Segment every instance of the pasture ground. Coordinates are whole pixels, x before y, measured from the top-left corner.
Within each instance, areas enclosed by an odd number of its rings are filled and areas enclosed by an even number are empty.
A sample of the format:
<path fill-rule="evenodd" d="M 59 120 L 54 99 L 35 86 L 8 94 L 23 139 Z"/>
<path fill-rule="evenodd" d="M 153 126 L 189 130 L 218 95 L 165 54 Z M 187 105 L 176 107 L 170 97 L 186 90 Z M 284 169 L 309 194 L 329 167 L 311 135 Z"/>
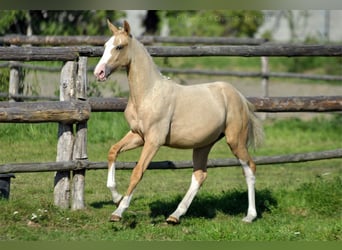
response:
<path fill-rule="evenodd" d="M 341 159 L 293 164 L 277 164 L 270 166 L 259 166 L 257 173 L 256 195 L 259 218 L 253 224 L 245 224 L 240 221 L 246 211 L 247 201 L 246 186 L 240 167 L 208 169 L 209 176 L 187 213 L 182 219 L 180 225 L 170 226 L 164 223 L 165 219 L 175 208 L 189 186 L 191 173 L 191 169 L 181 170 L 148 170 L 136 191 L 131 206 L 125 214 L 121 223 L 109 223 L 108 218 L 114 207 L 111 201 L 110 194 L 106 187 L 106 170 L 87 171 L 85 196 L 87 209 L 80 211 L 61 210 L 53 205 L 53 173 L 36 173 L 16 174 L 16 178 L 12 180 L 10 201 L 0 200 L 0 240 L 51 241 L 106 240 L 179 241 L 207 240 L 212 241 L 341 241 L 342 237 L 341 207 L 342 187 L 342 164 Z M 253 155 L 268 155 L 304 152 L 342 148 L 341 116 L 335 116 L 330 119 L 322 118 L 306 121 L 296 119 L 272 121 L 265 121 L 266 141 L 264 146 L 253 153 Z M 57 124 L 0 124 L 1 141 L 0 148 L 3 163 L 16 162 L 55 161 Z M 107 151 L 111 143 L 124 133 L 126 124 L 121 114 L 101 113 L 93 115 L 89 123 L 88 152 L 90 161 L 105 161 Z M 191 159 L 191 151 L 162 148 L 154 160 L 174 160 Z M 220 141 L 212 150 L 210 158 L 233 157 L 224 142 Z M 131 171 L 117 171 L 117 179 L 120 191 L 125 192 Z M 140 149 L 121 154 L 119 161 L 135 161 L 138 157 Z"/>

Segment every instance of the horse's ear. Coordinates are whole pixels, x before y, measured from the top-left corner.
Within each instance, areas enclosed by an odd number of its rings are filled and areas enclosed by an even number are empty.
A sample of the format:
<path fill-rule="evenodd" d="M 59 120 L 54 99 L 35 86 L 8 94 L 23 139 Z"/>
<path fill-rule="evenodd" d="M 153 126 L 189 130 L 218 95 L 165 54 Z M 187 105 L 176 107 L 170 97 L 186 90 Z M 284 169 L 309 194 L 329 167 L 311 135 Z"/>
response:
<path fill-rule="evenodd" d="M 123 23 L 125 32 L 130 36 L 131 35 L 130 32 L 130 25 L 129 24 L 125 19 Z"/>
<path fill-rule="evenodd" d="M 109 28 L 112 32 L 113 34 L 117 32 L 118 30 L 118 28 L 112 24 L 109 20 L 110 19 L 107 19 L 107 23 Z"/>

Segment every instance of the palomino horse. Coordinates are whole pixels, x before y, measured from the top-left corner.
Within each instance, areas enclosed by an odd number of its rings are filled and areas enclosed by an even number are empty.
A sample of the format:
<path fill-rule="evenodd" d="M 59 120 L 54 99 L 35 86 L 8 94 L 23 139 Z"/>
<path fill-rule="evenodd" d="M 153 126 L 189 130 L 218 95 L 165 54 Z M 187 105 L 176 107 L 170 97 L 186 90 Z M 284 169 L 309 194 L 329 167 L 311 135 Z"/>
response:
<path fill-rule="evenodd" d="M 161 146 L 166 146 L 185 149 L 193 148 L 193 172 L 190 187 L 175 211 L 167 218 L 167 222 L 173 224 L 179 223 L 180 217 L 185 214 L 196 194 L 207 176 L 207 162 L 209 151 L 218 140 L 224 137 L 232 152 L 241 163 L 248 187 L 248 209 L 247 216 L 242 219 L 246 222 L 252 222 L 257 216 L 255 205 L 255 192 L 254 187 L 256 166 L 248 152 L 247 145 L 257 145 L 262 139 L 263 132 L 261 124 L 253 112 L 253 106 L 230 84 L 223 82 L 217 82 L 188 86 L 182 86 L 161 75 L 149 54 L 142 44 L 131 35 L 129 24 L 124 20 L 124 27 L 119 29 L 108 21 L 108 25 L 113 35 L 105 44 L 105 50 L 93 73 L 99 81 L 105 81 L 109 75 L 119 67 L 126 67 L 130 91 L 127 107 L 124 114 L 130 126 L 130 131 L 117 143 L 111 146 L 108 155 L 108 173 L 107 186 L 111 191 L 113 200 L 118 206 L 111 216 L 110 221 L 119 221 L 122 217 L 123 212 L 128 208 L 134 191 L 153 157 Z M 117 192 L 115 178 L 115 162 L 119 153 L 136 148 L 143 146 L 139 161 L 132 172 L 128 188 L 124 196 Z"/>

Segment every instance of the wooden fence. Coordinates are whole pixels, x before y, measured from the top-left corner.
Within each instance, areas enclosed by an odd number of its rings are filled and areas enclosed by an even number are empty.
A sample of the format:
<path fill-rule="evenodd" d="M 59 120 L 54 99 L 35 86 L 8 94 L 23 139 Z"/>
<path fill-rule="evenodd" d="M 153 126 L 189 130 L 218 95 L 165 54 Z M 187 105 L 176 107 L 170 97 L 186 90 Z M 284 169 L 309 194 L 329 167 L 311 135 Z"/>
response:
<path fill-rule="evenodd" d="M 261 45 L 274 47 L 278 45 L 263 39 L 224 37 L 171 37 L 149 36 L 145 36 L 137 38 L 146 45 L 166 43 L 171 44 L 186 44 L 197 45 L 188 47 L 182 47 L 183 54 L 185 50 L 191 56 L 199 51 L 208 50 L 227 50 L 227 47 L 217 46 L 213 49 L 206 47 L 197 46 L 198 44 L 205 45 L 239 45 L 239 47 L 248 45 L 253 46 Z M 266 56 L 261 56 L 261 72 L 255 72 L 216 71 L 210 70 L 186 69 L 160 68 L 162 73 L 187 74 L 224 76 L 245 77 L 254 77 L 261 78 L 261 84 L 263 96 L 268 96 L 268 82 L 270 77 L 285 78 L 294 78 L 329 81 L 342 81 L 342 76 L 330 75 L 319 75 L 277 72 L 269 72 L 268 60 Z M 27 45 L 42 46 L 58 46 L 65 45 L 72 46 L 89 45 L 102 46 L 108 38 L 108 36 L 34 36 L 12 35 L 0 36 L 0 45 L 9 46 Z M 60 67 L 47 67 L 22 63 L 15 61 L 0 64 L 0 67 L 10 67 L 11 71 L 10 88 L 8 93 L 0 93 L 0 97 L 7 97 L 9 100 L 46 99 L 50 100 L 54 98 L 35 96 L 23 96 L 16 92 L 18 84 L 20 80 L 19 73 L 21 68 L 37 70 L 52 71 L 61 71 Z M 280 50 L 292 50 L 293 45 L 286 44 L 282 44 Z M 151 47 L 151 51 L 157 50 L 156 56 L 160 55 L 159 47 Z M 244 54 L 251 48 L 244 47 L 239 53 Z M 328 50 L 337 47 L 325 46 L 323 48 Z M 295 50 L 302 50 L 299 44 L 295 46 Z M 322 53 L 321 48 L 314 45 L 315 48 Z M 47 58 L 43 59 L 42 57 L 35 60 L 50 60 Z M 310 48 L 305 46 L 303 53 Z M 90 66 L 87 71 L 91 71 L 94 69 Z M 101 54 L 101 52 L 93 52 L 96 54 Z M 218 54 L 221 55 L 223 51 L 219 51 Z M 36 50 L 31 52 L 36 54 Z M 328 55 L 333 55 L 330 51 Z M 12 56 L 13 60 L 17 56 Z M 230 47 L 236 49 L 236 46 Z M 93 53 L 89 51 L 85 53 Z M 308 54 L 312 54 L 311 50 Z M 177 54 L 172 56 L 178 56 Z"/>
<path fill-rule="evenodd" d="M 0 102 L 0 122 L 59 122 L 56 163 L 36 163 L 6 164 L 0 165 L 0 173 L 6 173 L 48 171 L 57 171 L 55 178 L 54 201 L 57 206 L 69 208 L 71 199 L 71 209 L 81 209 L 85 207 L 84 194 L 85 170 L 106 168 L 106 163 L 92 163 L 87 160 L 87 121 L 91 112 L 122 112 L 127 104 L 127 99 L 121 98 L 100 99 L 96 98 L 87 99 L 86 93 L 87 75 L 87 57 L 94 56 L 100 56 L 104 48 L 75 46 L 62 48 L 30 47 L 0 47 L 0 60 L 15 60 L 24 61 L 37 60 L 41 61 L 56 60 L 66 61 L 61 71 L 60 86 L 60 102 L 11 103 L 5 102 Z M 301 45 L 261 45 L 259 46 L 206 46 L 148 47 L 149 52 L 154 56 L 266 56 L 342 56 L 342 46 L 332 45 L 325 46 Z M 264 98 L 250 97 L 249 99 L 256 107 L 256 111 L 269 112 L 301 112 L 305 111 L 314 112 L 323 112 L 342 111 L 342 96 L 333 96 L 329 97 L 268 97 Z M 342 149 L 337 150 L 286 156 L 260 157 L 256 159 L 256 164 L 268 164 L 338 158 L 342 158 Z M 150 168 L 155 169 L 176 168 L 191 167 L 191 162 L 168 162 L 152 162 Z M 237 160 L 211 160 L 207 163 L 210 167 L 237 165 Z M 118 168 L 127 169 L 134 167 L 135 163 L 118 163 Z M 71 169 L 73 173 L 72 178 L 70 173 Z"/>
<path fill-rule="evenodd" d="M 103 46 L 109 37 L 107 36 L 35 36 L 13 35 L 6 35 L 0 37 L 0 45 L 14 45 L 18 46 L 22 45 L 45 46 L 86 45 L 99 46 Z M 199 44 L 222 45 L 259 45 L 267 42 L 267 39 L 242 38 L 226 37 L 178 37 L 166 36 L 168 37 L 160 36 L 144 36 L 136 38 L 141 42 L 146 45 L 158 43 L 188 44 Z"/>
<path fill-rule="evenodd" d="M 291 45 L 274 44 L 270 45 L 266 45 L 254 46 L 250 45 L 238 46 L 229 45 L 215 46 L 147 46 L 148 52 L 154 57 L 186 57 L 209 56 L 238 56 L 249 57 L 272 56 L 298 57 L 301 56 L 342 56 L 342 45 Z M 53 60 L 66 61 L 72 61 L 77 60 L 80 56 L 85 57 L 100 57 L 103 53 L 104 47 L 77 46 L 71 47 L 0 47 L 0 60 L 17 61 L 49 61 Z"/>
<path fill-rule="evenodd" d="M 52 122 L 58 122 L 68 124 L 83 122 L 88 120 L 91 112 L 123 112 L 127 104 L 127 98 L 90 98 L 86 101 L 82 100 L 75 100 L 59 102 L 58 101 L 40 102 L 0 102 L 0 122 L 9 123 L 29 123 Z M 342 96 L 319 96 L 313 97 L 296 96 L 292 97 L 246 97 L 255 107 L 255 112 L 333 112 L 342 110 Z"/>

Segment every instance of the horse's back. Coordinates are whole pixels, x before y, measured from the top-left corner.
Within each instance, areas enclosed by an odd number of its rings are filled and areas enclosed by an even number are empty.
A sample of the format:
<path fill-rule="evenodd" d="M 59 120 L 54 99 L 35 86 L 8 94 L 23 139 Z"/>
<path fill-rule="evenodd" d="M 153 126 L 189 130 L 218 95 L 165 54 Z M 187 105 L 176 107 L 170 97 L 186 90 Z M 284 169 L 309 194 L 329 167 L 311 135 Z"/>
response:
<path fill-rule="evenodd" d="M 231 84 L 227 82 L 219 81 L 213 82 L 193 85 L 183 86 L 179 89 L 178 97 L 180 102 L 185 101 L 190 104 L 190 108 L 197 109 L 189 103 L 195 103 L 198 109 L 209 108 L 215 109 L 219 112 L 227 113 L 228 112 L 227 108 L 232 109 L 235 107 L 238 109 L 245 105 L 244 98 L 242 94 Z"/>

